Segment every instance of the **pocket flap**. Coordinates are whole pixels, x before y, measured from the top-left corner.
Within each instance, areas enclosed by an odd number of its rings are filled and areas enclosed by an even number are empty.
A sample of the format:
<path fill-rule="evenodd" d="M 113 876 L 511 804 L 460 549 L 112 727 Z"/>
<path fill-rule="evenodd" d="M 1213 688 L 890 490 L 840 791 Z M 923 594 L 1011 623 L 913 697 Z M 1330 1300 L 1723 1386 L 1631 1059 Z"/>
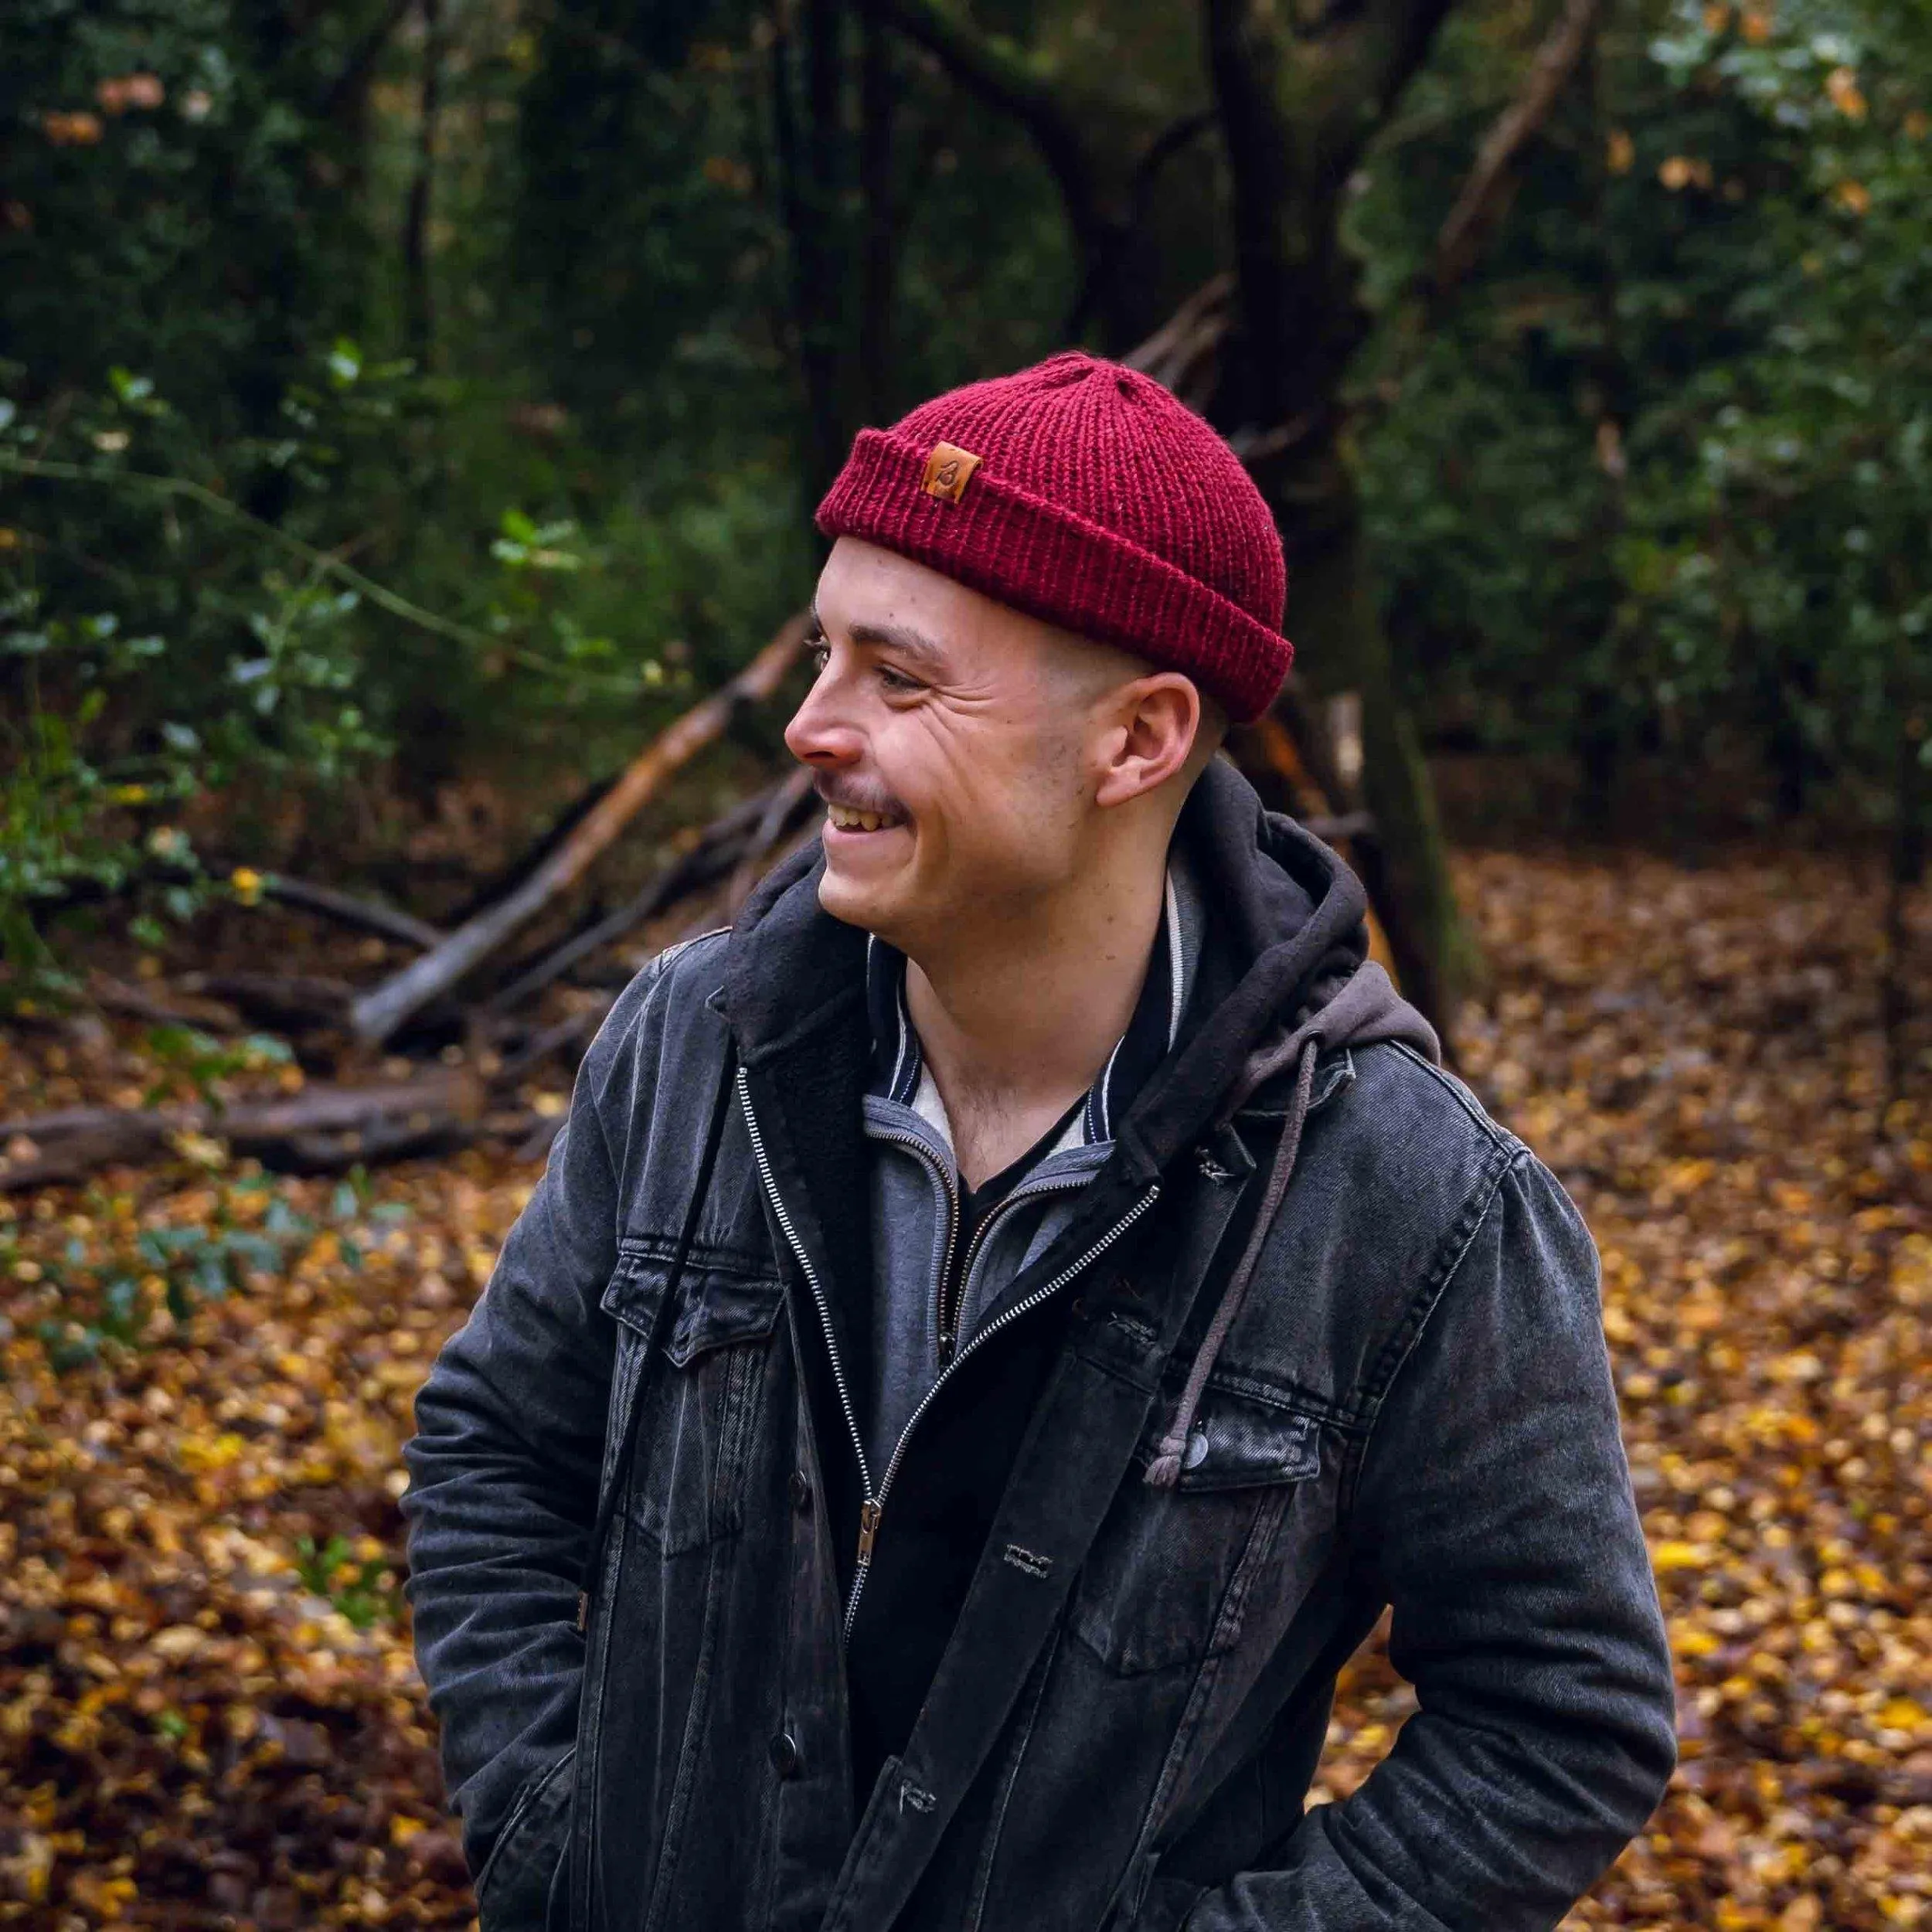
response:
<path fill-rule="evenodd" d="M 1228 1489 L 1306 1480 L 1320 1471 L 1319 1423 L 1316 1417 L 1222 1388 L 1209 1381 L 1196 1415 L 1177 1487 L 1182 1491 Z M 1151 1436 L 1136 1452 L 1135 1461 L 1142 1468 L 1151 1460 L 1173 1416 L 1172 1404 L 1162 1406 Z"/>
<path fill-rule="evenodd" d="M 720 1346 L 760 1338 L 772 1332 L 782 1305 L 784 1286 L 777 1275 L 753 1271 L 727 1259 L 694 1251 L 687 1259 L 671 1321 L 662 1338 L 665 1353 L 675 1365 L 683 1367 L 696 1357 Z M 600 1300 L 603 1311 L 640 1332 L 648 1335 L 672 1270 L 669 1258 L 648 1250 L 626 1251 Z"/>

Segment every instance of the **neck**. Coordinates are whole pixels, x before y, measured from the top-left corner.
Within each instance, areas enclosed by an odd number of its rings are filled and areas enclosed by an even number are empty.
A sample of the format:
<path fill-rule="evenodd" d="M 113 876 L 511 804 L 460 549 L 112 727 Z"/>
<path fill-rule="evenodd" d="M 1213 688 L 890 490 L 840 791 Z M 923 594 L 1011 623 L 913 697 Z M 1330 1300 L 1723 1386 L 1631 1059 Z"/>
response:
<path fill-rule="evenodd" d="M 952 1125 L 960 1166 L 972 1185 L 1018 1155 L 1094 1082 L 1132 1016 L 1164 914 L 1165 852 L 1118 870 L 1097 865 L 1083 872 L 1066 891 L 1008 920 L 977 923 L 969 936 L 954 929 L 944 945 L 910 950 L 906 992 L 910 1014 Z"/>

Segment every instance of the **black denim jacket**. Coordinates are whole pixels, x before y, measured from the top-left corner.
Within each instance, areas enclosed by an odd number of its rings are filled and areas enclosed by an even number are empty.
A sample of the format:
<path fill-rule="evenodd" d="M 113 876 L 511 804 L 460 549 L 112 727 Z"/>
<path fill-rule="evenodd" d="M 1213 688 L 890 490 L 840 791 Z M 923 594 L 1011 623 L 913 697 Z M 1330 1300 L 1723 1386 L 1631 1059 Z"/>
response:
<path fill-rule="evenodd" d="M 1140 1096 L 1068 1226 L 1014 1288 L 1053 1315 L 1052 1338 L 1001 1448 L 991 1526 L 913 1730 L 865 1792 L 854 1792 L 843 1631 L 860 1500 L 845 1412 L 866 1325 L 862 938 L 818 911 L 811 852 L 769 881 L 733 932 L 676 950 L 627 988 L 583 1063 L 564 1131 L 478 1305 L 420 1393 L 405 1505 L 417 1645 L 488 1932 L 751 1927 L 845 1932 L 1420 1932 L 1551 1927 L 1650 1814 L 1675 1761 L 1670 1663 L 1618 1433 L 1589 1236 L 1554 1179 L 1453 1079 L 1399 1043 L 1354 1047 L 1321 1062 L 1293 1179 L 1196 1411 L 1196 1439 L 1171 1489 L 1145 1480 L 1253 1212 L 1287 1104 L 1277 1082 L 1218 1124 L 1216 1108 L 1256 1039 L 1303 1008 L 1338 951 L 1359 957 L 1359 889 L 1335 858 L 1215 766 L 1182 817 L 1218 926 L 1221 978 L 1189 1041 Z M 1304 1812 L 1338 1668 L 1389 1604 L 1392 1656 L 1419 1699 L 1386 1760 L 1347 1801 Z M 898 1502 L 879 1526 L 869 1597 L 917 1588 L 912 1570 L 882 1589 Z"/>

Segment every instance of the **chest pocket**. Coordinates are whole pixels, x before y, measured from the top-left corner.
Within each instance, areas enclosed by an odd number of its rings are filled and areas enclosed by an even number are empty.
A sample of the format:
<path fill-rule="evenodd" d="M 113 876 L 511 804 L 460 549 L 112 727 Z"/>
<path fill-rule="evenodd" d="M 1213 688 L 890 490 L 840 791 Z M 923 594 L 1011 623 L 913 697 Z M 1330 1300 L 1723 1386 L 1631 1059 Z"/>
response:
<path fill-rule="evenodd" d="M 1311 1506 L 1321 1468 L 1319 1425 L 1315 1417 L 1218 1386 L 1210 1379 L 1199 1410 L 1177 1486 L 1171 1490 L 1148 1488 L 1143 1475 L 1173 1413 L 1172 1401 L 1162 1397 L 1076 1583 L 1069 1615 L 1073 1633 L 1115 1672 L 1130 1675 L 1191 1665 L 1232 1645 L 1240 1634 L 1249 1587 L 1266 1565 L 1286 1514 Z"/>
<path fill-rule="evenodd" d="M 762 1389 L 784 1293 L 778 1277 L 726 1258 L 689 1257 L 676 1291 L 676 1304 L 657 1319 L 670 1271 L 668 1260 L 641 1251 L 624 1253 L 600 1304 L 620 1323 L 616 1386 L 642 1405 L 631 1469 L 614 1475 L 628 1485 L 623 1507 L 629 1526 L 668 1556 L 740 1531 Z M 643 1359 L 654 1324 L 661 1338 L 653 1360 Z"/>

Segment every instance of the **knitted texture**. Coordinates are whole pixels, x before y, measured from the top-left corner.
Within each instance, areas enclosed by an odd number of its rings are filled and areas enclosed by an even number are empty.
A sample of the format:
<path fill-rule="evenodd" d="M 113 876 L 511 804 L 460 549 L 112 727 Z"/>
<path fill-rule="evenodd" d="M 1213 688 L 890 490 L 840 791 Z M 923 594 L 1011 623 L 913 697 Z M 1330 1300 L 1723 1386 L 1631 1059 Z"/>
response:
<path fill-rule="evenodd" d="M 1238 459 L 1216 431 L 1153 379 L 1120 365 L 1070 351 L 1013 375 L 961 387 L 920 406 L 889 430 L 863 430 L 815 515 L 827 536 L 850 536 L 894 550 L 1019 610 L 1192 677 L 1243 722 L 1260 715 L 1275 698 L 1294 655 L 1281 630 L 1287 580 L 1281 544 L 1265 503 Z"/>

